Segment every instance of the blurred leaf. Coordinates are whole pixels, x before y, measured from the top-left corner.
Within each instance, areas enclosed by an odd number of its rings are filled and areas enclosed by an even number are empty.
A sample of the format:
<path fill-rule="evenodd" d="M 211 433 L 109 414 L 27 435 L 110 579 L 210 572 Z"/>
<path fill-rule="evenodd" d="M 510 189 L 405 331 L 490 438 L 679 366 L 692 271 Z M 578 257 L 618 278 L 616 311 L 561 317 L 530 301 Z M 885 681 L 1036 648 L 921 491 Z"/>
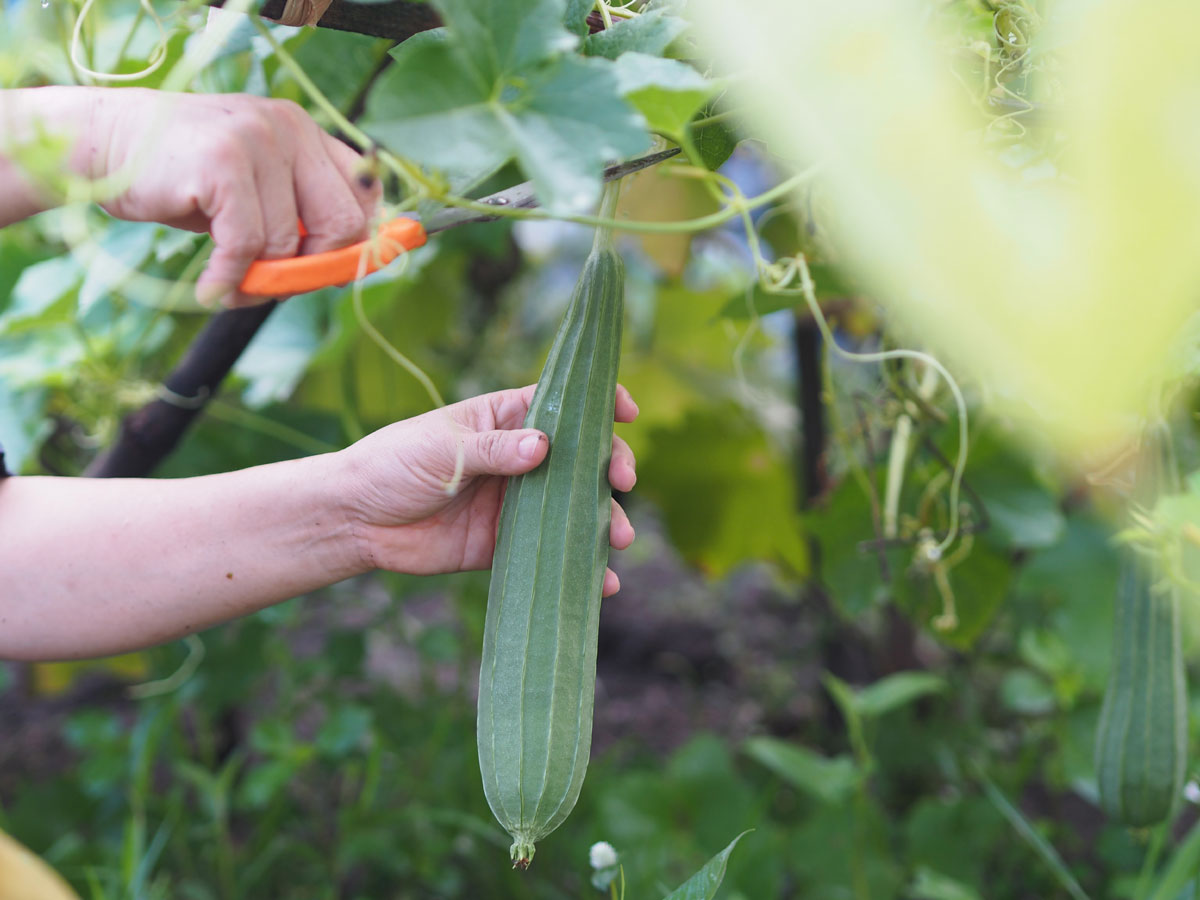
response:
<path fill-rule="evenodd" d="M 739 141 L 733 129 L 720 122 L 713 122 L 698 128 L 689 127 L 687 137 L 693 151 L 703 166 L 711 171 L 715 171 L 721 167 L 733 153 Z"/>
<path fill-rule="evenodd" d="M 795 491 L 787 461 L 779 457 L 739 410 L 732 406 L 690 414 L 678 428 L 653 430 L 648 436 L 649 445 L 638 462 L 644 493 L 660 501 L 669 531 L 679 550 L 716 576 L 749 559 L 767 559 L 784 564 L 793 572 L 804 573 L 808 565 L 807 551 L 794 509 Z"/>
<path fill-rule="evenodd" d="M 628 52 L 661 56 L 670 44 L 687 29 L 687 21 L 665 9 L 651 8 L 634 18 L 626 20 L 615 20 L 612 28 L 595 33 L 584 40 L 584 53 L 614 60 Z"/>
<path fill-rule="evenodd" d="M 695 69 L 682 62 L 631 52 L 621 56 L 614 65 L 619 92 L 643 115 L 650 129 L 678 140 L 682 140 L 688 123 L 719 86 L 700 75 Z"/>
<path fill-rule="evenodd" d="M 981 895 L 968 886 L 924 866 L 919 866 L 905 896 L 914 900 L 982 900 Z"/>
<path fill-rule="evenodd" d="M 825 803 L 843 803 L 858 787 L 861 776 L 853 760 L 849 756 L 824 757 L 802 746 L 767 737 L 749 739 L 743 746 L 747 754 L 796 788 Z"/>
<path fill-rule="evenodd" d="M 790 856 L 794 863 L 797 896 L 819 898 L 896 897 L 904 883 L 889 844 L 888 822 L 882 811 L 873 805 L 853 803 L 818 806 L 814 815 L 806 817 L 790 833 Z"/>
<path fill-rule="evenodd" d="M 78 309 L 81 316 L 86 314 L 100 299 L 122 291 L 132 275 L 136 274 L 153 251 L 154 245 L 163 232 L 163 227 L 152 223 L 113 221 L 105 228 L 88 256 L 84 280 L 78 294 Z M 154 282 L 149 285 L 139 282 L 136 289 L 139 299 L 151 303 L 157 300 Z M 161 288 L 164 293 L 168 285 L 164 283 Z M 125 292 L 129 294 L 133 290 L 131 285 Z"/>
<path fill-rule="evenodd" d="M 836 610 L 846 618 L 853 618 L 863 613 L 886 596 L 878 553 L 860 550 L 860 543 L 874 539 L 870 502 L 855 478 L 845 478 L 804 515 L 805 528 L 819 541 L 821 554 L 819 576 Z M 896 563 L 904 564 L 900 551 L 887 554 L 890 575 L 896 579 Z"/>
<path fill-rule="evenodd" d="M 1090 900 L 1067 867 L 1059 853 L 1016 807 L 1012 805 L 981 768 L 974 766 L 974 776 L 980 783 L 987 798 L 1007 821 L 1017 834 L 1041 860 L 1066 892 L 1075 900 Z"/>
<path fill-rule="evenodd" d="M 357 97 L 367 79 L 386 55 L 388 41 L 329 28 L 303 29 L 304 40 L 291 51 L 296 61 L 336 109 L 346 112 Z M 323 113 L 314 108 L 311 113 L 320 121 Z"/>
<path fill-rule="evenodd" d="M 682 885 L 667 896 L 664 900 L 711 900 L 723 881 L 729 857 L 737 843 L 750 831 L 743 832 L 733 839 L 728 845 Z"/>
<path fill-rule="evenodd" d="M 234 373 L 249 381 L 243 393 L 243 401 L 252 408 L 260 408 L 274 402 L 288 400 L 323 342 L 327 327 L 329 305 L 335 291 L 320 291 L 295 297 L 278 306 L 255 335 L 234 366 Z"/>
<path fill-rule="evenodd" d="M 856 692 L 855 704 L 860 714 L 865 718 L 874 718 L 933 693 L 940 693 L 946 689 L 946 682 L 942 677 L 928 672 L 900 672 L 885 677 Z"/>
<path fill-rule="evenodd" d="M 295 758 L 283 758 L 270 760 L 250 768 L 239 786 L 237 795 L 239 806 L 254 810 L 266 808 L 297 774 L 299 763 Z"/>
<path fill-rule="evenodd" d="M 344 756 L 362 742 L 372 727 L 373 717 L 371 709 L 349 703 L 341 702 L 332 711 L 318 732 L 315 743 L 318 751 L 324 755 L 335 758 Z"/>
<path fill-rule="evenodd" d="M 1020 460 L 989 435 L 975 441 L 972 446 L 966 477 L 983 502 L 991 527 L 987 535 L 989 539 L 998 539 L 1003 546 L 1018 548 L 1040 548 L 1052 546 L 1061 538 L 1065 527 L 1065 520 L 1054 494 L 1034 478 L 1026 463 Z"/>
<path fill-rule="evenodd" d="M 1006 840 L 1007 832 L 1004 823 L 985 799 L 977 795 L 945 792 L 944 796 L 924 795 L 907 815 L 903 828 L 905 844 L 904 858 L 919 871 L 926 870 L 932 875 L 953 880 L 963 885 L 990 886 L 988 869 L 996 865 L 995 848 Z"/>
<path fill-rule="evenodd" d="M 5 465 L 10 473 L 20 474 L 34 458 L 42 440 L 52 431 L 52 423 L 46 413 L 47 391 L 43 388 L 27 388 L 19 391 L 10 387 L 0 378 L 0 444 L 3 448 Z"/>
<path fill-rule="evenodd" d="M 1158 882 L 1149 896 L 1149 900 L 1179 900 L 1188 896 L 1189 884 L 1194 895 L 1196 874 L 1200 866 L 1200 823 L 1193 825 L 1187 835 L 1179 844 L 1170 858 Z"/>
<path fill-rule="evenodd" d="M 1075 0 L 1044 17 L 1044 34 L 1029 44 L 1040 90 L 1051 102 L 1052 139 L 1031 137 L 1020 122 L 983 120 L 977 105 L 968 102 L 950 59 L 969 45 L 956 34 L 948 47 L 939 16 L 914 14 L 912 6 L 875 0 L 797 5 L 787 0 L 741 4 L 735 17 L 720 0 L 696 0 L 695 21 L 718 61 L 740 75 L 734 87 L 739 108 L 794 172 L 818 159 L 834 235 L 872 289 L 906 319 L 906 330 L 989 395 L 989 406 L 1018 423 L 1032 445 L 1053 444 L 1063 465 L 1086 469 L 1091 455 L 1108 460 L 1128 440 L 1174 370 L 1171 348 L 1193 314 L 1200 277 L 1200 185 L 1200 130 L 1178 134 L 1177 99 L 1200 91 L 1200 75 L 1190 37 L 1200 29 L 1200 7 L 1180 0 L 1153 0 L 1130 19 L 1126 0 Z M 1145 303 L 1130 304 L 1151 271 L 1159 286 Z M 1006 130 L 1003 140 L 979 141 L 980 128 Z M 1037 21 L 1034 4 L 1011 4 Z M 1079 150 L 1067 162 L 1058 151 L 1065 145 Z M 1146 242 L 1149 232 L 1168 237 Z"/>
<path fill-rule="evenodd" d="M 563 20 L 567 30 L 580 37 L 585 39 L 589 32 L 587 21 L 588 15 L 595 6 L 594 0 L 566 0 L 566 7 Z"/>
<path fill-rule="evenodd" d="M 936 631 L 938 639 L 956 648 L 967 649 L 978 640 L 1003 604 L 1015 574 L 1011 561 L 982 542 L 976 542 L 967 558 L 949 570 L 948 579 L 954 598 L 957 621 L 956 628 Z M 942 611 L 943 599 L 932 576 L 911 566 L 895 584 L 897 600 L 915 621 L 928 624 Z"/>
<path fill-rule="evenodd" d="M 64 321 L 73 317 L 73 308 L 64 302 L 81 282 L 85 273 L 73 256 L 62 256 L 43 261 L 24 268 L 13 289 L 11 299 L 0 319 L 0 333 L 13 333 L 19 329 L 43 326 L 48 321 Z"/>
<path fill-rule="evenodd" d="M 1054 711 L 1056 704 L 1056 698 L 1053 690 L 1039 675 L 1026 669 L 1018 669 L 1006 673 L 1000 687 L 1000 697 L 1005 707 L 1015 712 L 1026 715 L 1044 715 Z"/>
<path fill-rule="evenodd" d="M 1046 609 L 1049 626 L 1079 668 L 1087 684 L 1097 693 L 1103 692 L 1108 677 L 1112 642 L 1113 612 L 1117 578 L 1117 557 L 1110 546 L 1110 528 L 1093 518 L 1073 514 L 1066 520 L 1063 538 L 1054 546 L 1037 552 L 1019 571 L 1015 594 L 1036 600 L 1040 609 Z"/>
<path fill-rule="evenodd" d="M 417 646 L 424 657 L 432 661 L 445 663 L 454 661 L 459 658 L 462 649 L 457 634 L 453 628 L 443 625 L 434 625 L 423 630 L 417 640 Z"/>

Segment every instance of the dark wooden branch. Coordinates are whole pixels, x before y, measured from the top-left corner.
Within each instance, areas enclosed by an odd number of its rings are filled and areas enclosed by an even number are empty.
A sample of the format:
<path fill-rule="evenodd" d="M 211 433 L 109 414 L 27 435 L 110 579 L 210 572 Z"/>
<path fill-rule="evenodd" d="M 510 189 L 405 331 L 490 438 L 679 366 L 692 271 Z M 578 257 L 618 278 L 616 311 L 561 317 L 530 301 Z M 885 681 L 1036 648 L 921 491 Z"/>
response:
<path fill-rule="evenodd" d="M 334 0 L 321 20 L 320 27 L 362 34 L 401 42 L 418 33 L 440 26 L 441 22 L 435 10 L 427 4 L 400 0 L 378 3 L 356 3 L 349 0 Z M 258 14 L 266 18 L 277 19 L 283 12 L 286 0 L 264 0 L 258 9 Z M 209 6 L 223 6 L 226 0 L 207 0 Z"/>
<path fill-rule="evenodd" d="M 91 477 L 137 477 L 149 475 L 176 446 L 191 423 L 202 411 L 236 361 L 275 307 L 274 301 L 255 307 L 224 311 L 213 317 L 195 339 L 181 361 L 163 382 L 162 396 L 125 417 L 121 424 L 117 441 L 93 461 L 84 474 Z"/>
<path fill-rule="evenodd" d="M 801 429 L 798 456 L 799 484 L 801 495 L 801 508 L 807 508 L 824 490 L 825 414 L 822 399 L 822 343 L 819 329 L 811 317 L 796 313 L 793 340 L 797 367 L 796 378 L 796 398 L 801 418 Z"/>
<path fill-rule="evenodd" d="M 401 42 L 420 32 L 439 27 L 442 23 L 436 11 L 429 5 L 409 0 L 391 0 L 379 3 L 359 3 L 352 0 L 334 0 L 320 21 L 319 27 L 351 32 Z M 263 0 L 257 11 L 263 18 L 276 19 L 282 15 L 286 0 Z M 594 33 L 605 28 L 599 13 L 592 12 L 588 18 L 589 29 Z M 211 6 L 223 6 L 226 0 L 205 0 Z"/>

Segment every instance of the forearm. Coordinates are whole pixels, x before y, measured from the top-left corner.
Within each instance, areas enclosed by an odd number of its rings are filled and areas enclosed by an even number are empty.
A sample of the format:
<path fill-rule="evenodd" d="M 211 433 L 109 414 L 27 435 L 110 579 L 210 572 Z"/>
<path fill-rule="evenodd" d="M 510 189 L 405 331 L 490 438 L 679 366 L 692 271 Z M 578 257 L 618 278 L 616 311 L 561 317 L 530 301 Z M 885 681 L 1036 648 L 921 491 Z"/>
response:
<path fill-rule="evenodd" d="M 118 653 L 171 640 L 351 576 L 365 569 L 349 517 L 338 498 L 333 473 L 337 455 L 325 455 L 225 474 L 174 480 L 13 477 L 0 481 L 0 658 L 33 660 L 88 657 Z"/>
<path fill-rule="evenodd" d="M 96 125 L 104 118 L 99 114 L 112 102 L 111 91 L 101 88 L 69 87 L 42 87 L 0 91 L 0 228 L 58 204 L 62 198 L 48 181 L 60 177 L 59 163 L 65 163 L 66 173 L 93 178 L 104 173 L 107 138 Z M 28 171 L 20 162 L 24 148 L 36 146 L 46 136 L 65 141 L 66 159 L 47 159 L 44 153 L 24 151 L 34 171 Z"/>

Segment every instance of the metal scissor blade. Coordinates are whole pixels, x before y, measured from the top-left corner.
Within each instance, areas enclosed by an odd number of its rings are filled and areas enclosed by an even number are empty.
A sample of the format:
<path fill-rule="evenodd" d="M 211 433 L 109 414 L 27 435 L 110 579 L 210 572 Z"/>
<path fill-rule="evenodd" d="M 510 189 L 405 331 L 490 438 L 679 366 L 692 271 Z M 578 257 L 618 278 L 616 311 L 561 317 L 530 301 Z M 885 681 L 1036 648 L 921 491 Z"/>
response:
<path fill-rule="evenodd" d="M 424 221 L 426 233 L 433 233 L 466 224 L 493 221 L 501 217 L 479 212 L 473 209 L 452 207 L 438 211 Z M 480 199 L 475 202 L 494 206 L 520 209 L 538 206 L 532 182 L 527 181 Z M 679 148 L 673 148 L 608 167 L 604 171 L 602 180 L 606 183 L 622 178 L 672 157 L 680 152 Z"/>

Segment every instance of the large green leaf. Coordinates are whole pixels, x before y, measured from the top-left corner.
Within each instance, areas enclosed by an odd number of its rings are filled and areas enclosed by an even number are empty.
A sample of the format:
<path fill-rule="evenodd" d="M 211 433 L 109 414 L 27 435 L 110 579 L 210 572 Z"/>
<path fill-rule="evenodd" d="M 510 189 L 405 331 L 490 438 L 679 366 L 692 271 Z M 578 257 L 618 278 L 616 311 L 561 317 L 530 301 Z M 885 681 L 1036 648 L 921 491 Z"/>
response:
<path fill-rule="evenodd" d="M 605 163 L 646 150 L 649 140 L 642 119 L 621 96 L 610 61 L 577 57 L 569 52 L 577 40 L 561 26 L 563 8 L 560 2 L 529 0 L 502 6 L 475 0 L 447 0 L 439 5 L 448 27 L 416 36 L 392 51 L 396 61 L 373 89 L 367 103 L 363 125 L 370 134 L 399 153 L 435 170 L 478 178 L 514 158 L 530 178 L 543 205 L 554 212 L 580 212 L 590 207 L 599 196 L 601 171 Z"/>
<path fill-rule="evenodd" d="M 525 74 L 537 65 L 575 48 L 578 41 L 562 24 L 566 10 L 564 0 L 506 0 L 502 4 L 485 0 L 437 0 L 433 5 L 439 10 L 452 41 L 458 63 L 484 87 L 489 89 L 505 77 Z"/>

